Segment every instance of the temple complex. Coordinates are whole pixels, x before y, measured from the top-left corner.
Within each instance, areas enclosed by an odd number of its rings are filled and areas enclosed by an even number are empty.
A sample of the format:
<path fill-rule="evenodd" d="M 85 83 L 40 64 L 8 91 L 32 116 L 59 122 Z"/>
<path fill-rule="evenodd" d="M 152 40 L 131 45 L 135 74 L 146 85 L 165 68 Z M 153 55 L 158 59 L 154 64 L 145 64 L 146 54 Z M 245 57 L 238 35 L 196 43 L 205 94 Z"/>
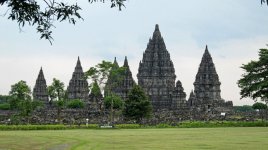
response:
<path fill-rule="evenodd" d="M 220 90 L 221 83 L 211 56 L 207 46 L 206 46 L 194 83 L 194 89 L 190 94 L 187 102 L 186 97 L 181 81 L 176 80 L 175 69 L 158 26 L 156 24 L 152 38 L 150 38 L 145 51 L 144 50 L 142 61 L 140 61 L 137 77 L 138 83 L 144 90 L 148 96 L 152 104 L 154 111 L 163 110 L 173 111 L 196 112 L 196 114 L 203 112 L 225 112 L 233 106 L 232 101 L 227 102 L 221 98 L 221 88 Z M 89 94 L 88 82 L 84 76 L 84 74 L 79 57 L 78 58 L 77 63 L 71 79 L 67 88 L 68 99 L 82 99 L 87 104 L 87 109 L 98 111 L 102 110 L 104 106 L 103 96 L 97 83 L 94 84 L 95 89 Z M 114 59 L 113 66 L 107 80 L 104 90 L 104 97 L 110 94 L 115 94 L 119 96 L 125 101 L 128 97 L 128 93 L 132 88 L 135 83 L 128 62 L 127 57 L 125 57 L 124 64 L 120 68 L 116 59 Z M 33 92 L 34 99 L 38 99 L 49 102 L 48 101 L 47 87 L 42 68 L 41 67 Z"/>
<path fill-rule="evenodd" d="M 138 84 L 143 88 L 149 97 L 153 106 L 154 110 L 163 109 L 169 109 L 174 108 L 173 104 L 177 105 L 179 103 L 175 97 L 179 97 L 183 96 L 183 101 L 186 96 L 184 92 L 182 93 L 174 93 L 174 90 L 178 92 L 182 92 L 180 88 L 176 86 L 177 90 L 175 90 L 175 81 L 176 77 L 174 68 L 173 63 L 170 58 L 170 55 L 166 48 L 165 44 L 158 25 L 156 25 L 155 30 L 151 39 L 150 39 L 146 49 L 143 54 L 143 58 L 139 65 L 139 68 L 137 76 L 138 80 Z M 179 83 L 178 86 L 182 86 Z"/>
<path fill-rule="evenodd" d="M 88 87 L 88 83 L 84 75 L 84 74 L 79 57 L 78 58 L 77 63 L 74 71 L 72 75 L 72 77 L 67 88 L 68 99 L 80 99 L 86 101 L 88 100 L 89 91 Z"/>
<path fill-rule="evenodd" d="M 33 99 L 36 100 L 40 100 L 46 103 L 50 102 L 49 101 L 47 89 L 46 81 L 44 76 L 42 66 L 41 68 L 38 75 L 33 91 Z"/>

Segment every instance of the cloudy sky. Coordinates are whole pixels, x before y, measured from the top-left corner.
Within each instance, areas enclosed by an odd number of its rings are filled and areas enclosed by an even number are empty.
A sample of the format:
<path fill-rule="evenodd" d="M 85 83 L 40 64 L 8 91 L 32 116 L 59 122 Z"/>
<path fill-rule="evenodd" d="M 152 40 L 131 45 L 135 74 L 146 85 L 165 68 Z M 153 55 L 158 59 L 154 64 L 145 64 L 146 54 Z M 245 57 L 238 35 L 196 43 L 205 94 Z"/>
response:
<path fill-rule="evenodd" d="M 53 35 L 54 41 L 52 46 L 46 40 L 39 40 L 39 36 L 33 27 L 25 27 L 21 33 L 17 24 L 7 19 L 7 16 L 0 16 L 0 94 L 8 94 L 11 85 L 21 80 L 25 80 L 33 88 L 40 68 L 42 65 L 47 83 L 51 84 L 53 78 L 57 78 L 63 81 L 67 86 L 79 55 L 85 71 L 102 60 L 108 60 L 113 61 L 115 55 L 122 66 L 125 55 L 128 57 L 130 66 L 135 80 L 137 75 L 138 65 L 149 39 L 152 35 L 155 24 L 159 24 L 161 32 L 175 67 L 177 79 L 181 81 L 188 96 L 193 87 L 194 79 L 206 45 L 207 45 L 212 56 L 221 82 L 222 96 L 224 99 L 233 101 L 235 105 L 253 104 L 253 100 L 245 99 L 240 100 L 239 89 L 236 83 L 243 72 L 239 67 L 243 64 L 258 58 L 258 49 L 265 48 L 268 41 L 268 32 L 267 28 L 268 22 L 268 6 L 262 6 L 258 0 L 196 0 L 192 1 L 180 0 L 128 0 L 125 8 L 121 11 L 109 8 L 109 4 L 98 3 L 90 4 L 86 1 L 82 2 L 78 1 L 84 11 L 80 11 L 85 21 L 80 21 L 74 26 L 67 23 L 55 23 L 56 27 L 53 31 Z M 3 14 L 7 10 L 1 6 L 0 13 Z"/>

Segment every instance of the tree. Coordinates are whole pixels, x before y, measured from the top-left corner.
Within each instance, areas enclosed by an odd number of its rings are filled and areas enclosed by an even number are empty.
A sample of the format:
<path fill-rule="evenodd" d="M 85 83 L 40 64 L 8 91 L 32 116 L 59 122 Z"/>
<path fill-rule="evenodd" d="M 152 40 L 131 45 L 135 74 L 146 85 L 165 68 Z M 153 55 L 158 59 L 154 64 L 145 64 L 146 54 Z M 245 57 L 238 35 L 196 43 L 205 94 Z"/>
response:
<path fill-rule="evenodd" d="M 65 96 L 64 83 L 59 80 L 55 78 L 53 78 L 53 81 L 51 85 L 49 86 L 48 87 L 48 94 L 50 98 L 51 101 L 60 100 L 64 99 Z"/>
<path fill-rule="evenodd" d="M 142 119 L 150 117 L 152 112 L 152 106 L 147 96 L 142 88 L 138 85 L 134 85 L 134 86 L 130 92 L 129 94 L 129 98 L 125 101 L 125 106 L 123 112 L 124 116 L 127 118 L 132 119 L 137 121 L 135 122 L 141 123 Z"/>
<path fill-rule="evenodd" d="M 22 80 L 17 83 L 11 86 L 11 92 L 10 90 L 9 94 L 11 97 L 10 101 L 10 105 L 11 109 L 19 109 L 19 105 L 21 101 L 31 100 L 31 91 L 30 87 L 26 84 L 26 82 Z"/>
<path fill-rule="evenodd" d="M 125 67 L 118 67 L 117 64 L 114 64 L 108 61 L 104 61 L 104 59 L 102 62 L 98 64 L 94 67 L 92 67 L 87 71 L 85 73 L 86 78 L 92 80 L 92 82 L 90 86 L 92 92 L 92 88 L 94 84 L 97 84 L 100 90 L 102 94 L 107 88 L 107 86 L 108 78 L 112 78 L 118 80 L 116 81 L 120 81 L 121 77 L 121 74 L 123 74 L 125 70 Z M 108 88 L 108 90 L 109 90 L 117 86 L 118 85 L 113 85 L 113 86 Z"/>
<path fill-rule="evenodd" d="M 59 80 L 55 78 L 53 78 L 53 81 L 51 85 L 49 86 L 48 87 L 48 94 L 50 98 L 50 102 L 53 102 L 57 109 L 57 120 L 61 122 L 61 118 L 60 117 L 62 110 L 65 106 L 65 99 L 64 101 L 65 96 L 64 83 Z"/>
<path fill-rule="evenodd" d="M 123 106 L 123 102 L 121 98 L 122 97 L 120 97 L 117 95 L 113 93 L 111 93 L 111 94 L 105 97 L 104 100 L 104 104 L 106 108 L 106 109 L 110 110 L 110 120 L 113 125 L 115 112 L 116 110 L 117 112 L 121 110 L 122 110 Z"/>
<path fill-rule="evenodd" d="M 10 103 L 10 107 L 19 111 L 19 115 L 27 118 L 27 122 L 29 123 L 29 117 L 31 114 L 37 107 L 42 106 L 42 103 L 37 101 L 32 101 L 31 96 L 31 90 L 29 86 L 27 85 L 25 81 L 19 81 L 19 82 L 11 86 L 11 90 L 9 93 L 11 97 Z"/>
<path fill-rule="evenodd" d="M 257 98 L 259 98 L 267 104 L 268 100 L 268 49 L 260 49 L 259 54 L 259 60 L 255 61 L 252 61 L 247 64 L 243 64 L 241 68 L 246 72 L 242 75 L 242 78 L 238 81 L 238 85 L 241 89 L 240 93 L 242 98 L 249 97 L 254 99 L 252 100 L 257 100 Z"/>
<path fill-rule="evenodd" d="M 77 3 L 73 4 L 69 4 L 63 1 L 59 0 L 43 0 L 39 1 L 35 0 L 0 0 L 0 6 L 7 5 L 8 9 L 6 13 L 9 19 L 18 23 L 20 30 L 26 24 L 32 26 L 36 26 L 37 32 L 41 34 L 40 38 L 48 39 L 52 45 L 52 29 L 51 29 L 54 25 L 55 21 L 61 22 L 66 21 L 74 25 L 78 19 L 83 19 L 80 14 L 81 7 L 77 5 Z M 111 0 L 111 7 L 119 7 L 119 11 L 124 5 L 124 0 Z M 105 2 L 105 0 L 87 0 L 91 3 L 100 1 L 101 2 Z"/>
<path fill-rule="evenodd" d="M 121 102 L 122 101 L 120 97 L 117 96 L 110 90 L 117 87 L 120 82 L 121 76 L 122 78 L 121 74 L 125 72 L 125 68 L 123 67 L 119 67 L 117 63 L 112 63 L 108 61 L 104 61 L 104 59 L 102 62 L 98 64 L 94 67 L 91 67 L 86 73 L 85 71 L 85 76 L 93 81 L 91 85 L 90 84 L 91 90 L 91 92 L 96 92 L 101 93 L 105 92 L 105 98 L 104 98 L 106 102 L 103 103 L 107 106 L 110 105 L 112 105 L 110 108 L 111 122 L 113 122 L 114 110 L 114 103 L 118 103 L 114 101 L 117 101 L 119 98 Z M 110 79 L 114 79 L 110 82 L 109 81 Z M 93 88 L 95 84 L 95 88 L 93 90 L 92 86 Z M 100 95 L 99 98 L 101 98 Z M 107 102 L 110 101 L 109 103 Z"/>
<path fill-rule="evenodd" d="M 118 110 L 122 109 L 123 105 L 123 101 L 122 100 L 119 96 L 115 94 L 111 94 L 111 95 L 105 97 L 104 100 L 105 107 L 108 109 Z"/>
<path fill-rule="evenodd" d="M 257 102 L 253 104 L 252 108 L 259 111 L 263 122 L 263 114 L 266 109 L 266 113 L 267 111 L 267 105 L 264 104 L 259 102 Z"/>
<path fill-rule="evenodd" d="M 75 99 L 68 101 L 67 106 L 69 108 L 75 109 L 79 109 L 84 108 L 85 105 L 84 102 L 79 99 Z"/>
<path fill-rule="evenodd" d="M 257 102 L 253 104 L 252 108 L 256 110 L 256 109 L 261 110 L 267 109 L 267 105 L 264 104 L 259 102 Z"/>

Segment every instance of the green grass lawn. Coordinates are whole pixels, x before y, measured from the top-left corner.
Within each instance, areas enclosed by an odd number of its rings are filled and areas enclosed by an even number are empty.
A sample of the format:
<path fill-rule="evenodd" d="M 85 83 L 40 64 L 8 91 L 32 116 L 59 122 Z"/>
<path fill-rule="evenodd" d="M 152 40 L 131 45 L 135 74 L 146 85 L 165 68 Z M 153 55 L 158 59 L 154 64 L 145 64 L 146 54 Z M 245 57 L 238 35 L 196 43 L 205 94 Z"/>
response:
<path fill-rule="evenodd" d="M 146 149 L 211 149 L 224 149 L 228 150 L 235 149 L 247 150 L 245 149 L 253 150 L 268 149 L 268 128 L 258 128 L 253 127 L 249 128 L 182 128 L 160 129 L 131 129 L 113 130 L 109 129 L 105 130 L 88 130 L 84 129 L 70 130 L 56 130 L 54 131 L 50 130 L 44 131 L 40 130 L 34 131 L 0 131 L 0 150 L 10 149 L 19 150 L 33 150 L 42 149 L 55 150 L 76 149 L 80 150 L 99 149 L 108 149 L 106 150 L 115 149 L 115 150 L 122 149 L 131 149 L 135 150 Z"/>

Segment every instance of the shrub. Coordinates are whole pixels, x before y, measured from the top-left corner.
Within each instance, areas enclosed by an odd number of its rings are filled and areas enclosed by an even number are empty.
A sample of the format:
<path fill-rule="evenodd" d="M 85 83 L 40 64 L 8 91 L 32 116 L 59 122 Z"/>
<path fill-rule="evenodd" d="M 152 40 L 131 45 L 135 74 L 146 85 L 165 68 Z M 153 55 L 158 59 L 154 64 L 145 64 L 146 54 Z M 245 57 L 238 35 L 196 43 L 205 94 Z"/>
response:
<path fill-rule="evenodd" d="M 138 129 L 142 127 L 138 124 L 117 124 L 116 126 L 115 124 L 115 128 L 122 129 Z"/>
<path fill-rule="evenodd" d="M 10 110 L 10 104 L 8 103 L 4 103 L 0 104 L 0 110 Z"/>
<path fill-rule="evenodd" d="M 77 109 L 84 108 L 85 105 L 84 102 L 83 102 L 79 99 L 73 99 L 75 100 L 70 100 L 67 104 L 67 108 Z"/>

